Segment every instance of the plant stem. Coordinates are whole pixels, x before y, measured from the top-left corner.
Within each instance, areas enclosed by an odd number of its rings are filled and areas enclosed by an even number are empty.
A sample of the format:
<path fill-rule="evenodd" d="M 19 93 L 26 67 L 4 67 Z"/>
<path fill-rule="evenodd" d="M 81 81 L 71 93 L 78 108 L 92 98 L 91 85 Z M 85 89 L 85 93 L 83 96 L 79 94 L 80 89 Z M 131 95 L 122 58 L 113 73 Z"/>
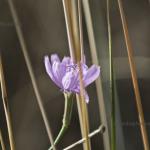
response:
<path fill-rule="evenodd" d="M 8 131 L 8 132 L 9 137 L 10 145 L 11 150 L 15 150 L 15 144 L 14 139 L 12 126 L 10 113 L 9 108 L 7 96 L 6 86 L 5 81 L 3 69 L 2 60 L 1 53 L 0 56 L 0 79 L 2 94 L 3 105 L 5 114 L 6 120 Z"/>
<path fill-rule="evenodd" d="M 60 141 L 64 135 L 64 134 L 68 128 L 68 127 L 70 124 L 71 119 L 72 115 L 73 101 L 73 99 L 74 95 L 69 93 L 64 93 L 65 101 L 64 113 L 63 118 L 63 122 L 62 120 L 63 124 L 59 133 L 57 137 L 54 142 L 54 145 L 57 145 Z M 53 149 L 53 146 L 52 146 L 48 149 L 51 150 Z"/>
<path fill-rule="evenodd" d="M 63 0 L 63 4 L 64 8 L 65 16 L 67 31 L 68 38 L 69 44 L 70 53 L 71 57 L 75 63 L 76 61 L 77 63 L 77 53 L 83 54 L 83 52 L 81 52 L 80 45 L 81 40 L 80 37 L 82 33 L 80 32 L 79 34 L 79 30 L 82 31 L 79 28 L 79 24 L 77 7 L 75 6 L 79 6 L 77 4 L 78 1 L 74 0 L 73 1 L 67 0 Z M 83 138 L 85 135 L 85 128 L 83 120 L 83 116 L 86 120 L 86 125 L 87 123 L 86 129 L 87 127 L 89 131 L 88 114 L 87 107 L 85 107 L 85 111 L 86 117 L 84 117 L 82 113 L 83 111 L 82 107 L 81 106 L 81 102 L 82 100 L 80 96 L 78 94 L 77 97 L 77 103 L 79 118 L 80 122 L 80 126 L 82 135 Z M 87 143 L 87 142 L 83 144 L 83 148 L 86 150 L 88 149 L 86 147 Z M 80 60 L 81 57 L 79 56 L 78 60 Z M 80 24 L 81 26 L 81 21 Z"/>
<path fill-rule="evenodd" d="M 21 24 L 20 24 L 18 16 L 14 5 L 12 0 L 8 0 L 8 2 L 12 16 L 15 26 L 19 41 L 20 41 L 20 44 L 22 49 L 21 49 L 23 53 L 27 67 L 27 69 L 28 69 L 31 80 L 35 94 L 41 113 L 45 126 L 48 136 L 50 142 L 53 146 L 53 138 L 51 129 L 49 123 L 48 119 L 44 106 L 39 90 L 36 80 L 34 72 L 32 66 L 31 61 L 29 57 L 28 50 L 27 52 L 27 47 L 25 41 L 22 30 L 21 29 Z M 53 149 L 56 150 L 55 146 L 54 145 Z"/>
<path fill-rule="evenodd" d="M 116 106 L 115 102 L 115 98 L 114 83 L 115 82 L 114 79 L 113 73 L 114 75 L 113 68 L 113 63 L 112 48 L 112 39 L 111 30 L 110 15 L 110 0 L 107 0 L 107 17 L 108 33 L 108 41 L 109 57 L 109 61 L 110 65 L 109 63 L 110 71 L 110 91 L 111 107 L 111 150 L 116 150 L 116 124 L 115 126 L 116 122 L 116 116 L 115 111 L 116 113 L 115 104 Z"/>
<path fill-rule="evenodd" d="M 0 141 L 2 150 L 6 150 L 6 149 L 3 138 L 2 133 L 0 128 Z"/>
<path fill-rule="evenodd" d="M 134 88 L 135 97 L 137 108 L 138 114 L 140 125 L 141 132 L 144 148 L 144 150 L 149 150 L 149 145 L 148 136 L 147 134 L 145 122 L 143 110 L 141 100 L 140 92 L 137 79 L 136 68 L 133 55 L 133 50 L 129 34 L 127 23 L 124 12 L 122 4 L 122 1 L 120 0 L 118 0 L 119 9 L 122 23 L 124 35 L 127 49 L 128 56 L 130 68 L 132 79 L 133 86 Z"/>
<path fill-rule="evenodd" d="M 85 17 L 86 24 L 88 35 L 89 42 L 91 54 L 93 64 L 99 65 L 99 61 L 98 56 L 96 44 L 94 32 L 92 19 L 90 7 L 89 0 L 82 0 L 83 4 L 84 13 Z M 103 93 L 103 91 L 101 77 L 99 77 L 96 81 L 96 88 L 98 99 L 99 114 L 100 118 L 101 121 L 106 128 L 105 134 L 103 134 L 104 148 L 106 150 L 110 150 L 110 140 L 109 136 L 108 123 L 107 118 L 106 109 Z"/>
<path fill-rule="evenodd" d="M 95 130 L 87 136 L 90 138 L 91 138 L 97 134 L 99 133 L 103 134 L 105 132 L 105 128 L 102 124 L 98 129 Z M 65 148 L 62 150 L 69 150 L 80 144 L 85 142 L 85 140 L 87 139 L 83 138 L 82 139 Z"/>

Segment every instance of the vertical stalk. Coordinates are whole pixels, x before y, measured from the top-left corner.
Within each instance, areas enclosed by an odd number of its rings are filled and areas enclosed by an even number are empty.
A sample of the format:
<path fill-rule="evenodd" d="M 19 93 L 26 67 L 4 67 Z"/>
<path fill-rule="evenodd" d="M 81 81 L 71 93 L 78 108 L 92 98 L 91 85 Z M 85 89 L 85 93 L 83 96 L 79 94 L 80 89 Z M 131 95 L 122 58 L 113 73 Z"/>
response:
<path fill-rule="evenodd" d="M 34 91 L 36 96 L 37 102 L 39 106 L 43 120 L 45 125 L 49 140 L 51 144 L 52 146 L 53 144 L 53 149 L 56 150 L 56 149 L 53 143 L 53 138 L 51 129 L 49 124 L 48 119 L 43 103 L 41 96 L 39 92 L 39 90 L 36 80 L 33 70 L 29 56 L 27 49 L 27 48 L 24 37 L 22 32 L 21 27 L 18 16 L 17 17 L 17 13 L 14 5 L 12 0 L 8 0 L 8 2 L 12 16 L 15 26 L 16 30 L 20 43 L 22 50 L 25 60 L 29 73 L 33 87 Z"/>
<path fill-rule="evenodd" d="M 0 141 L 2 150 L 6 150 L 6 149 L 3 138 L 2 133 L 0 128 Z"/>
<path fill-rule="evenodd" d="M 63 3 L 65 16 L 67 31 L 68 38 L 69 44 L 70 54 L 72 58 L 76 63 L 77 59 L 77 55 L 76 51 L 78 51 L 79 50 L 81 54 L 80 46 L 79 43 L 80 43 L 79 32 L 79 20 L 77 20 L 78 18 L 76 7 L 76 4 L 77 2 L 73 0 L 74 1 L 67 0 L 63 0 Z M 81 100 L 82 102 L 81 97 L 82 96 L 78 96 L 77 94 L 77 103 L 79 118 L 80 122 L 80 126 L 82 134 L 83 139 L 84 138 L 85 132 L 84 126 L 83 125 L 84 123 L 82 117 L 83 119 L 83 111 L 81 105 L 82 105 Z M 89 127 L 88 122 L 88 116 L 87 107 L 85 107 L 86 119 L 87 124 L 87 128 Z M 83 144 L 85 150 L 87 149 L 86 143 Z"/>
<path fill-rule="evenodd" d="M 96 81 L 96 87 L 98 99 L 99 111 L 99 113 L 100 119 L 103 124 L 106 128 L 106 130 L 104 134 L 103 133 L 104 149 L 106 150 L 110 150 L 110 141 L 108 128 L 108 124 L 106 112 L 106 108 L 103 95 L 103 91 L 102 87 L 101 78 L 99 77 Z M 88 35 L 90 47 L 92 58 L 92 62 L 95 64 L 99 65 L 99 63 L 97 51 L 95 39 L 94 35 L 94 31 L 93 26 L 91 14 L 89 2 L 89 0 L 83 0 L 82 3 L 83 1 L 83 6 L 85 17 L 86 24 L 87 28 Z"/>
<path fill-rule="evenodd" d="M 143 110 L 142 106 L 140 93 L 137 79 L 136 68 L 133 55 L 133 50 L 130 38 L 127 24 L 121 0 L 118 0 L 119 9 L 121 17 L 122 24 L 123 28 L 124 36 L 126 44 L 128 56 L 130 68 L 132 79 L 132 81 L 134 89 L 135 97 L 137 108 L 138 114 L 140 125 L 141 132 L 144 148 L 144 150 L 149 150 L 149 144 L 148 137 L 146 129 L 146 127 L 145 123 Z"/>
<path fill-rule="evenodd" d="M 112 39 L 111 30 L 110 15 L 110 0 L 108 0 L 106 1 L 107 5 L 107 17 L 108 33 L 108 41 L 109 57 L 109 61 L 110 65 L 109 63 L 110 71 L 110 91 L 111 107 L 111 150 L 116 150 L 116 124 L 115 126 L 116 122 L 115 105 L 116 104 L 115 101 L 115 97 L 114 92 L 115 94 L 114 87 L 114 80 L 113 73 L 114 75 L 113 68 L 113 63 L 112 48 Z"/>
<path fill-rule="evenodd" d="M 79 49 L 76 50 L 77 56 L 77 61 L 79 68 L 80 84 L 80 92 L 81 100 L 80 98 L 81 104 L 82 114 L 83 126 L 84 130 L 85 142 L 86 150 L 90 150 L 91 149 L 90 140 L 88 136 L 89 132 L 89 126 L 88 117 L 87 108 L 84 96 L 84 92 L 85 88 L 84 90 L 83 76 L 82 67 L 80 62 L 83 60 L 84 54 L 83 36 L 82 23 L 82 11 L 81 0 L 78 0 L 78 7 L 79 23 Z"/>
<path fill-rule="evenodd" d="M 2 58 L 0 53 L 0 79 L 2 94 L 3 105 L 5 114 L 6 120 L 8 131 L 9 138 L 10 144 L 10 146 L 11 150 L 15 150 L 15 145 L 13 133 L 11 118 L 9 108 L 7 94 L 5 81 L 4 76 L 3 68 L 2 63 Z"/>

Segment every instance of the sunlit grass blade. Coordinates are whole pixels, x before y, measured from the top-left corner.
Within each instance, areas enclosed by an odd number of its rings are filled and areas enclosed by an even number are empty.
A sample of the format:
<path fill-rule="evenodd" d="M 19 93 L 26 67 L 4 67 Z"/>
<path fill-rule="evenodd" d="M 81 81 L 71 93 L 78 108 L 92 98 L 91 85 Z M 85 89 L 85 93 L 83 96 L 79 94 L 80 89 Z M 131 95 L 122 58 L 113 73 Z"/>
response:
<path fill-rule="evenodd" d="M 5 114 L 6 120 L 8 131 L 9 138 L 10 144 L 10 146 L 11 150 L 15 150 L 15 145 L 13 131 L 11 119 L 9 108 L 8 101 L 6 86 L 5 81 L 4 75 L 2 61 L 2 57 L 0 53 L 0 81 L 1 85 L 2 97 L 4 110 Z"/>
<path fill-rule="evenodd" d="M 103 136 L 104 146 L 105 150 L 110 150 L 110 140 L 108 126 L 107 116 L 106 112 L 106 108 L 104 100 L 102 87 L 101 78 L 99 77 L 96 81 L 96 87 L 98 99 L 99 109 L 99 114 L 101 122 L 103 123 L 106 128 L 105 134 L 103 134 Z M 96 45 L 94 34 L 93 24 L 92 20 L 90 7 L 89 2 L 89 0 L 83 0 L 83 5 L 85 17 L 86 24 L 88 33 L 88 37 L 90 46 L 90 48 L 92 59 L 93 64 L 95 64 L 99 65 L 98 55 Z"/>
<path fill-rule="evenodd" d="M 69 44 L 70 54 L 72 58 L 76 63 L 78 61 L 76 60 L 80 60 L 81 57 L 80 55 L 78 59 L 77 57 L 77 53 L 80 53 L 81 56 L 81 54 L 80 44 L 79 23 L 77 12 L 78 14 L 78 8 L 77 1 L 72 0 L 74 1 L 63 0 L 64 10 L 65 14 L 65 18 L 66 22 L 67 30 Z M 78 111 L 80 122 L 80 126 L 83 139 L 86 133 L 87 140 L 88 138 L 88 133 L 89 127 L 88 118 L 88 114 L 86 105 L 84 105 L 84 111 L 82 105 L 83 107 L 81 96 L 77 96 L 77 101 Z M 84 149 L 87 150 L 90 146 L 90 142 L 86 140 L 86 142 L 82 145 L 84 145 Z M 83 114 L 83 112 L 85 116 L 84 117 L 87 120 L 83 120 Z M 86 125 L 85 123 L 86 121 Z"/>
<path fill-rule="evenodd" d="M 3 137 L 3 136 L 0 128 L 0 141 L 2 150 L 6 150 L 6 149 Z"/>
<path fill-rule="evenodd" d="M 91 138 L 97 134 L 99 133 L 103 134 L 105 132 L 105 128 L 102 124 L 98 129 L 95 130 L 87 136 L 90 138 Z M 82 143 L 86 141 L 85 140 L 87 139 L 83 138 L 82 139 L 78 141 L 63 149 L 64 150 L 69 150 L 75 147 L 76 146 L 77 146 Z"/>

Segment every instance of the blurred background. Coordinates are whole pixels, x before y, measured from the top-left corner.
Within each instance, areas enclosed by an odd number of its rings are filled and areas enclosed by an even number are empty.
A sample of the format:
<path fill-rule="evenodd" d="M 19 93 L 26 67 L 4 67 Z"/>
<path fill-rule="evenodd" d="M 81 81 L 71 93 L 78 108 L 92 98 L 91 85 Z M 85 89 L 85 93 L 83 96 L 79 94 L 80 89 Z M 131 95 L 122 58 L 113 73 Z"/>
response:
<path fill-rule="evenodd" d="M 32 64 L 42 98 L 54 136 L 55 138 L 61 126 L 62 122 L 64 103 L 63 93 L 52 83 L 45 71 L 43 60 L 43 57 L 48 54 L 57 53 L 62 59 L 64 55 L 69 55 L 69 51 L 66 28 L 62 0 L 13 0 L 21 25 L 21 26 Z M 9 102 L 16 146 L 16 150 L 46 150 L 50 146 L 48 138 L 31 82 L 20 45 L 7 0 L 0 0 L 0 50 L 2 55 Z M 118 150 L 142 150 L 143 148 L 142 140 L 138 123 L 138 119 L 134 93 L 128 61 L 127 54 L 117 2 L 113 1 L 111 4 L 111 11 L 112 41 L 115 74 L 116 78 L 117 106 L 117 135 Z M 149 99 L 150 95 L 150 49 L 150 15 L 149 10 L 150 8 L 148 0 L 124 0 L 123 4 L 127 20 L 132 43 L 133 45 L 139 85 L 140 89 L 143 108 L 147 125 L 148 136 L 150 140 L 150 119 L 149 115 L 150 111 L 150 103 Z M 109 71 L 107 31 L 106 12 L 106 0 L 90 0 L 90 6 L 92 17 L 99 61 L 101 68 L 101 74 L 102 84 L 106 106 L 108 121 L 110 120 L 110 107 L 109 84 Z M 58 146 L 60 150 L 81 138 L 79 122 L 76 105 L 75 103 L 70 127 L 62 140 Z M 95 84 L 92 84 L 88 89 L 91 101 L 88 105 L 89 111 L 90 127 L 90 131 L 95 130 L 100 124 L 97 102 Z M 9 150 L 8 137 L 4 112 L 1 97 L 0 100 L 0 124 L 7 148 Z M 84 21 L 84 37 L 85 53 L 88 65 L 92 65 L 91 56 L 87 34 L 87 30 Z M 99 134 L 91 139 L 93 150 L 104 149 L 102 136 Z M 73 149 L 75 150 L 79 150 L 83 148 L 79 146 Z"/>

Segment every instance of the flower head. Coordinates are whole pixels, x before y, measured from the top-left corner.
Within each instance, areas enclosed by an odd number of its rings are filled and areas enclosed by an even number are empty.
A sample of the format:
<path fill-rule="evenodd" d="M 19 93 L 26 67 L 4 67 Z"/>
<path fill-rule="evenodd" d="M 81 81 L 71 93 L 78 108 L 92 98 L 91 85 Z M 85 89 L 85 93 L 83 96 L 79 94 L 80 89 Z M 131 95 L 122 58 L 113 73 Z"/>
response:
<path fill-rule="evenodd" d="M 79 70 L 78 65 L 74 63 L 70 57 L 64 57 L 62 61 L 61 62 L 57 54 L 52 54 L 51 57 L 51 61 L 50 61 L 48 56 L 45 56 L 44 61 L 46 69 L 46 71 L 54 83 L 64 92 L 68 92 L 75 93 L 79 94 L 80 92 L 79 72 Z M 100 73 L 100 67 L 95 65 L 92 65 L 89 69 L 88 66 L 84 63 L 86 62 L 82 62 L 81 64 L 83 75 L 83 79 L 84 87 L 86 87 L 97 79 Z M 87 93 L 85 90 L 84 95 L 87 103 L 89 100 L 89 98 Z"/>

